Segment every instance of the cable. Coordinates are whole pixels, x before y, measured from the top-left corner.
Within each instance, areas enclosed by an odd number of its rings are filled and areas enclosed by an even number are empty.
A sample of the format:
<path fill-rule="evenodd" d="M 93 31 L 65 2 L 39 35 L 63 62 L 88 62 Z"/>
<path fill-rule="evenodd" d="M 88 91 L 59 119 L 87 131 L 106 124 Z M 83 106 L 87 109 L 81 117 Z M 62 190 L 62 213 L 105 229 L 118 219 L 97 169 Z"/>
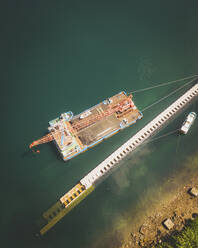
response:
<path fill-rule="evenodd" d="M 186 80 L 192 78 L 198 78 L 198 75 L 194 75 L 190 76 L 176 80 L 167 82 L 168 83 L 163 83 L 158 85 L 145 88 L 133 91 L 128 93 L 129 94 L 137 93 L 140 92 L 148 90 L 155 88 L 161 87 L 164 86 L 178 82 Z"/>
<path fill-rule="evenodd" d="M 169 132 L 166 134 L 160 136 L 156 138 L 154 138 L 144 143 L 147 144 L 151 142 L 155 141 L 159 139 L 170 135 L 176 132 L 178 132 L 179 129 L 176 129 L 176 130 Z"/>
<path fill-rule="evenodd" d="M 165 99 L 178 91 L 194 81 L 196 79 L 194 79 L 190 81 L 180 87 L 169 94 L 163 97 L 159 100 L 153 103 L 142 110 L 140 111 L 143 112 L 148 109 L 160 102 L 164 100 Z"/>

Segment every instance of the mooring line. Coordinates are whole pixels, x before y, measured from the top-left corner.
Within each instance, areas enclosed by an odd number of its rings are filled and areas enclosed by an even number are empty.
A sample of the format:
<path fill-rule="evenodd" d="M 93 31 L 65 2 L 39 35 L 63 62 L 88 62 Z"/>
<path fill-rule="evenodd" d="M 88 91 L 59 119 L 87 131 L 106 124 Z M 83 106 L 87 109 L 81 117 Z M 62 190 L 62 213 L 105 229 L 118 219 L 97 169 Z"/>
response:
<path fill-rule="evenodd" d="M 148 109 L 155 105 L 164 100 L 168 97 L 172 95 L 181 89 L 193 82 L 195 79 L 194 79 L 192 80 L 191 80 L 177 89 L 173 91 L 167 95 L 163 97 L 157 101 L 148 106 L 141 110 L 141 112 L 143 112 Z"/>
<path fill-rule="evenodd" d="M 157 140 L 161 138 L 167 137 L 168 136 L 179 131 L 179 129 L 175 129 L 177 130 L 172 131 L 160 136 L 147 141 L 147 142 L 144 143 L 147 144 Z"/>
<path fill-rule="evenodd" d="M 127 94 L 132 94 L 148 90 L 164 86 L 178 82 L 186 80 L 192 78 L 198 78 L 198 75 L 193 75 L 191 76 L 190 76 L 179 79 L 171 81 L 169 81 L 166 83 L 161 83 L 157 85 L 141 89 L 130 92 Z"/>

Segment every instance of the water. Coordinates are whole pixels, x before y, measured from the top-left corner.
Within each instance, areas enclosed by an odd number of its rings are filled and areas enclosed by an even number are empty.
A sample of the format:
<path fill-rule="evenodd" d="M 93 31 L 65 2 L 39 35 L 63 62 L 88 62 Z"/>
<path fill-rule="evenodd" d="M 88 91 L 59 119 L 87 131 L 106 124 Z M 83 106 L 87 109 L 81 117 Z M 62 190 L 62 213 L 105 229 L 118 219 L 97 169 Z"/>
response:
<path fill-rule="evenodd" d="M 65 111 L 70 110 L 77 113 L 122 90 L 130 91 L 151 86 L 152 82 L 164 82 L 197 73 L 198 42 L 197 27 L 197 2 L 189 4 L 185 1 L 127 1 L 123 3 L 119 1 L 77 1 L 73 2 L 63 1 L 56 3 L 49 1 L 19 2 L 7 1 L 1 6 L 0 17 L 2 26 L 0 46 L 1 50 L 1 83 L 0 100 L 2 112 L 1 125 L 1 193 L 0 230 L 2 247 L 44 247 L 48 248 L 59 247 L 85 248 L 100 247 L 118 247 L 122 232 L 146 207 L 145 194 L 148 202 L 152 197 L 152 193 L 158 190 L 169 177 L 180 172 L 185 159 L 194 154 L 197 149 L 198 121 L 194 124 L 188 135 L 179 139 L 177 134 L 147 145 L 121 163 L 120 167 L 111 175 L 87 198 L 58 224 L 42 239 L 35 236 L 37 221 L 43 212 L 80 179 L 136 132 L 179 95 L 179 94 L 145 112 L 144 118 L 136 126 L 127 129 L 89 151 L 66 163 L 62 161 L 53 145 L 42 145 L 40 155 L 36 156 L 27 150 L 29 143 L 45 134 L 49 121 Z M 134 96 L 135 102 L 140 109 L 176 89 L 177 84 L 161 89 L 161 88 L 145 93 L 139 93 Z M 180 125 L 189 111 L 198 111 L 198 105 L 196 101 L 186 109 L 159 134 L 160 135 L 175 129 Z"/>

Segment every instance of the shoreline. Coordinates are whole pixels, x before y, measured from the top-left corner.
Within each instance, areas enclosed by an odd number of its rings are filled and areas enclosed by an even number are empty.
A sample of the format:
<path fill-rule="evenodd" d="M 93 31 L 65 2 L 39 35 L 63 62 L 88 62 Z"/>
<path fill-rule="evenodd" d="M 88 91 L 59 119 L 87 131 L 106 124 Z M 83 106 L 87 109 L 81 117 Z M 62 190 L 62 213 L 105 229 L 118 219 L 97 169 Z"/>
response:
<path fill-rule="evenodd" d="M 155 245 L 160 242 L 163 237 L 171 235 L 172 232 L 177 230 L 178 231 L 182 230 L 186 222 L 186 220 L 191 219 L 193 214 L 198 212 L 198 197 L 194 197 L 189 194 L 188 191 L 190 188 L 194 187 L 198 189 L 198 152 L 196 152 L 195 155 L 190 157 L 186 162 L 180 174 L 173 177 L 167 180 L 162 187 L 164 191 L 160 192 L 163 197 L 161 198 L 149 212 L 142 217 L 139 223 L 127 228 L 123 233 L 122 244 L 119 248 L 139 248 L 148 247 L 151 245 Z M 174 225 L 173 229 L 167 230 L 162 224 L 162 222 L 169 217 L 173 221 Z"/>

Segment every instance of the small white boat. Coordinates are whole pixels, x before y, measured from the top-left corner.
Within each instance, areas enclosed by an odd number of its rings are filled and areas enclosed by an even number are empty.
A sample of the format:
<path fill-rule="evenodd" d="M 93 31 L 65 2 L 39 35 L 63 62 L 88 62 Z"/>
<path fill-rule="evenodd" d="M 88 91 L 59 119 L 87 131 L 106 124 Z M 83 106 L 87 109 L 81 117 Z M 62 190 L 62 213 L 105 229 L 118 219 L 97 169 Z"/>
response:
<path fill-rule="evenodd" d="M 194 112 L 190 112 L 187 117 L 185 121 L 183 123 L 180 129 L 180 132 L 184 134 L 186 134 L 189 130 L 191 126 L 196 118 L 196 113 Z"/>

